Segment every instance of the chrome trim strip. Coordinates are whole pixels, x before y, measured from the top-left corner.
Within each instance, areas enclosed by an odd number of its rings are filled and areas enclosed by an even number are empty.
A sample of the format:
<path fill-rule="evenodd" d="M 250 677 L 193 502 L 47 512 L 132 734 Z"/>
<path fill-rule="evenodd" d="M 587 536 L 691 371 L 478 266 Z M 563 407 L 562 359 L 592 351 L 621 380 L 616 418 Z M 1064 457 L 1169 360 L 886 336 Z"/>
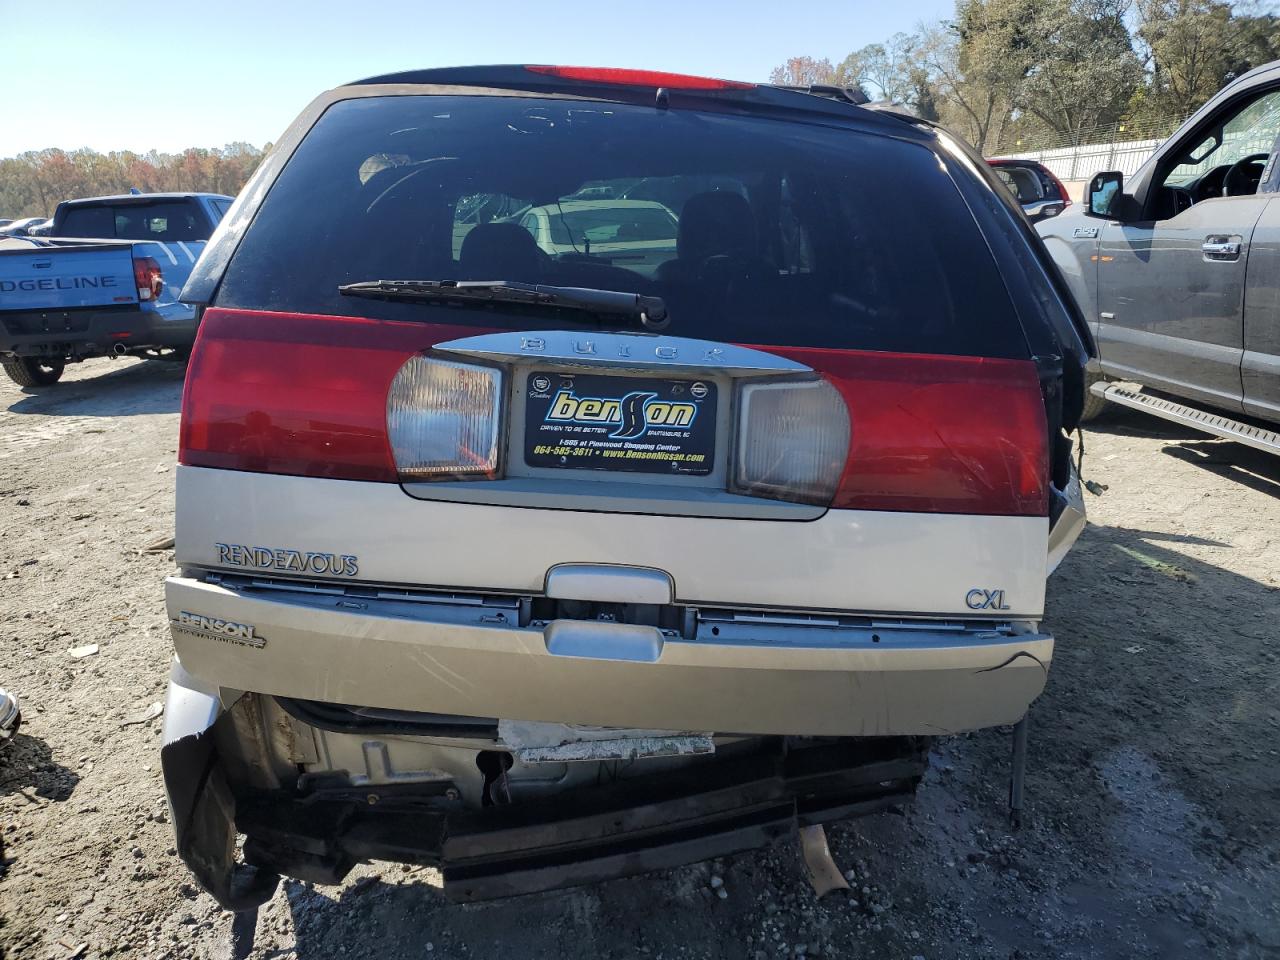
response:
<path fill-rule="evenodd" d="M 703 374 L 720 373 L 739 377 L 811 373 L 811 369 L 803 364 L 761 351 L 725 343 L 661 335 L 606 333 L 590 331 L 532 331 L 528 332 L 500 332 L 444 342 L 434 348 L 437 352 L 470 356 L 498 362 L 522 362 L 553 361 L 575 365 L 627 369 L 678 371 Z"/>
<path fill-rule="evenodd" d="M 501 480 L 483 481 L 406 481 L 401 486 L 406 493 L 418 500 L 587 513 L 612 513 L 713 518 L 795 521 L 812 521 L 827 513 L 826 507 L 745 496 L 710 487 L 687 484 L 668 486 L 625 479 L 589 479 L 567 483 L 565 478 L 511 476 Z"/>

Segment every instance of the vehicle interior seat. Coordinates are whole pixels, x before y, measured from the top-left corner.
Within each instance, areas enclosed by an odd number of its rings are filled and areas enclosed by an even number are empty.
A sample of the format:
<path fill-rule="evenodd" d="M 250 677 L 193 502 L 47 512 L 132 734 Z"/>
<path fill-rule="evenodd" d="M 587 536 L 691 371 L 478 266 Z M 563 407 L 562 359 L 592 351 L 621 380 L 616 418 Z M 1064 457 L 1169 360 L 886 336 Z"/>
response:
<path fill-rule="evenodd" d="M 1265 176 L 1261 178 L 1257 188 L 1258 193 L 1271 193 L 1280 192 L 1280 162 L 1266 164 L 1263 172 Z M 1280 134 L 1275 139 L 1271 148 L 1271 159 L 1276 160 L 1280 150 Z"/>
<path fill-rule="evenodd" d="M 756 224 L 749 201 L 739 194 L 726 191 L 710 191 L 691 196 L 683 207 L 678 225 L 676 259 L 661 264 L 658 269 L 658 277 L 665 282 L 691 282 L 700 278 L 713 258 L 723 258 L 744 268 L 758 256 Z"/>
<path fill-rule="evenodd" d="M 459 254 L 459 273 L 462 278 L 470 280 L 511 280 L 537 283 L 543 279 L 548 259 L 528 230 L 514 223 L 489 223 L 478 225 L 468 232 L 462 243 Z"/>

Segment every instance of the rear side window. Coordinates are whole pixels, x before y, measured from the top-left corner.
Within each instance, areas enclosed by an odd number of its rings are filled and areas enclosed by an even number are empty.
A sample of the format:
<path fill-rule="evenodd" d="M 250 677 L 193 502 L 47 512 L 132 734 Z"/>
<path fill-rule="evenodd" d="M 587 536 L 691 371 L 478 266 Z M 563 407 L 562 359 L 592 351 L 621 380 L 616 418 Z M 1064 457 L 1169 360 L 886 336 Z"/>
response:
<path fill-rule="evenodd" d="M 166 202 L 109 204 L 74 207 L 67 211 L 59 231 L 60 236 L 128 240 L 149 240 L 167 242 L 202 240 L 208 238 L 208 229 L 194 204 L 181 201 Z"/>
<path fill-rule="evenodd" d="M 743 116 L 569 100 L 478 96 L 405 96 L 352 99 L 331 105 L 297 149 L 271 188 L 228 266 L 213 302 L 228 307 L 528 329 L 581 325 L 583 314 L 553 315 L 352 299 L 338 294 L 340 284 L 372 279 L 507 280 L 628 291 L 662 296 L 671 312 L 671 335 L 741 343 L 1012 357 L 1028 355 L 1020 327 L 986 243 L 939 155 L 925 145 L 838 127 Z"/>

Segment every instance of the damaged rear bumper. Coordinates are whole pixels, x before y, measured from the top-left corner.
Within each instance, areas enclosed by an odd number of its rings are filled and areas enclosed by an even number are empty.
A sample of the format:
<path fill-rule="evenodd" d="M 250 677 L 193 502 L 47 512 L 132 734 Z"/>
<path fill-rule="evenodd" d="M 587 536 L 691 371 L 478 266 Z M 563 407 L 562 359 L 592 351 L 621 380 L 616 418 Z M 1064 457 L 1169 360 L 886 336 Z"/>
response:
<path fill-rule="evenodd" d="M 1054 638 L 1027 621 L 1001 623 L 782 615 L 701 609 L 689 611 L 689 628 L 683 632 L 619 623 L 530 619 L 517 599 L 368 589 L 334 584 L 316 590 L 294 583 L 217 575 L 217 581 L 178 575 L 166 581 L 166 596 L 176 653 L 190 674 L 225 687 L 279 697 L 446 714 L 643 729 L 694 730 L 739 734 L 861 737 L 946 734 L 1017 722 L 1043 689 L 1053 654 Z"/>
<path fill-rule="evenodd" d="M 178 660 L 172 678 L 162 760 L 180 854 L 203 886 L 228 909 L 246 909 L 270 898 L 279 875 L 336 883 L 360 860 L 391 860 L 439 867 L 449 897 L 468 901 L 535 891 L 658 869 L 758 846 L 802 826 L 868 813 L 910 798 L 924 769 L 927 736 L 1016 722 L 1043 688 L 1054 642 L 1033 623 L 913 621 L 690 609 L 684 631 L 572 620 L 538 621 L 519 600 L 325 585 L 323 590 L 255 578 L 182 576 L 167 581 L 167 596 Z M 617 764 L 562 762 L 563 774 L 543 775 L 549 763 L 512 781 L 507 803 L 493 804 L 479 772 L 481 753 L 514 755 L 513 778 L 525 759 L 496 718 L 649 731 L 703 731 L 716 736 L 716 753 L 640 760 L 617 780 Z M 399 726 L 403 716 L 436 717 L 431 732 Z"/>
<path fill-rule="evenodd" d="M 798 827 L 871 813 L 910 799 L 927 765 L 927 738 L 905 737 L 831 741 L 790 741 L 786 738 L 759 738 L 746 750 L 619 782 L 509 806 L 465 807 L 447 781 L 353 786 L 347 777 L 320 777 L 271 790 L 247 786 L 236 779 L 239 760 L 220 748 L 232 727 L 249 719 L 255 697 L 244 697 L 221 713 L 216 696 L 183 685 L 192 679 L 175 663 L 162 759 L 180 855 L 203 887 L 227 910 L 248 910 L 272 897 L 280 874 L 320 883 L 338 883 L 357 861 L 384 860 L 434 866 L 441 870 L 446 896 L 456 901 L 475 901 L 588 883 L 661 869 L 754 848 L 794 833 Z M 180 727 L 207 721 L 210 725 L 184 733 Z M 248 837 L 238 856 L 236 834 Z"/>

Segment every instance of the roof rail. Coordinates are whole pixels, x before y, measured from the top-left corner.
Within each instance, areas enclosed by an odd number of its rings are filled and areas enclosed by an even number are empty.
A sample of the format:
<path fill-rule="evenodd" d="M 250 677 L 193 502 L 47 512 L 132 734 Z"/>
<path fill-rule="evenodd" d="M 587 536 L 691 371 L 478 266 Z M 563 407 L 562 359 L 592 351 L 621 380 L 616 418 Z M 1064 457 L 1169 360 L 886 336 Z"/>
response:
<path fill-rule="evenodd" d="M 804 85 L 793 85 L 771 84 L 777 88 L 811 94 L 861 106 L 870 103 L 870 98 L 858 87 L 844 87 L 833 85 L 816 84 Z"/>

